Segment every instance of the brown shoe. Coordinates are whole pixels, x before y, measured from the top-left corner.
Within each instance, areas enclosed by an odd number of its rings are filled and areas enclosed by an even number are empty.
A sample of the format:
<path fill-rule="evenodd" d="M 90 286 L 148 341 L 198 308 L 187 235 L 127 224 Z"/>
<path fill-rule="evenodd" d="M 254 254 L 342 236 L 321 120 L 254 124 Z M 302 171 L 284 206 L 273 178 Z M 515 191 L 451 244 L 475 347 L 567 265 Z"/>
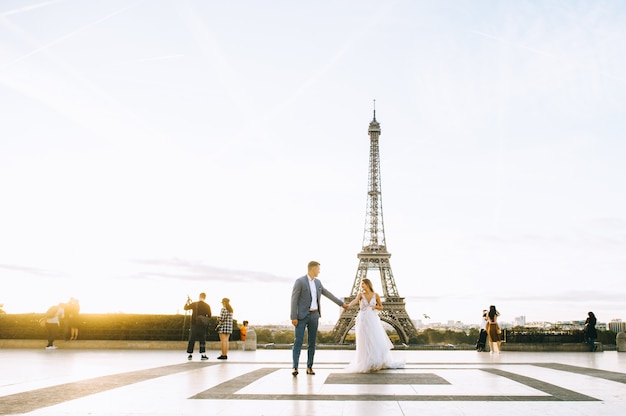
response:
<path fill-rule="evenodd" d="M 307 368 L 306 373 L 309 375 L 315 375 L 315 373 L 312 368 Z"/>

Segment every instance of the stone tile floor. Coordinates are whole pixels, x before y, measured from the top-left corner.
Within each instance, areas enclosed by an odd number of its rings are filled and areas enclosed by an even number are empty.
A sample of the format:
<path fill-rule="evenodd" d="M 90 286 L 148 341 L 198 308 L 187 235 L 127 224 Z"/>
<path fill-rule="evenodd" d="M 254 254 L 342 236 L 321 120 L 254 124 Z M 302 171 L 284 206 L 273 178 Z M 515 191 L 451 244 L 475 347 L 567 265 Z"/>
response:
<path fill-rule="evenodd" d="M 626 402 L 626 353 L 613 352 L 593 353 L 568 353 L 504 352 L 499 355 L 469 351 L 393 351 L 395 357 L 406 360 L 406 368 L 367 374 L 348 374 L 343 371 L 355 351 L 337 350 L 317 350 L 314 376 L 291 376 L 290 350 L 230 351 L 228 361 L 216 360 L 216 351 L 209 351 L 209 361 L 200 361 L 197 352 L 191 362 L 184 351 L 150 350 L 66 350 L 0 349 L 0 415 L 201 415 L 357 415 L 482 415 L 494 412 L 510 415 L 623 415 Z"/>

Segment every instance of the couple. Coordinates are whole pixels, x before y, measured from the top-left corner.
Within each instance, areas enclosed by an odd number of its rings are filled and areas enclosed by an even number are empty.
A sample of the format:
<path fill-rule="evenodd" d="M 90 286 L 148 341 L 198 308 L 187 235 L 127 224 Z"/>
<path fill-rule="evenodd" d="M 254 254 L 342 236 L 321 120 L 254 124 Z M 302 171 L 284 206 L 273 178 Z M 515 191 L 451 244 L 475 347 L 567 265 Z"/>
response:
<path fill-rule="evenodd" d="M 374 371 L 384 368 L 399 368 L 404 366 L 404 362 L 396 362 L 392 360 L 390 350 L 393 346 L 380 322 L 377 311 L 382 309 L 380 298 L 374 291 L 370 279 L 363 279 L 361 286 L 362 290 L 350 304 L 343 302 L 326 289 L 317 278 L 320 271 L 320 264 L 314 260 L 308 263 L 308 274 L 296 280 L 292 291 L 291 304 L 291 319 L 295 329 L 295 339 L 292 352 L 293 365 L 292 375 L 296 377 L 299 373 L 298 368 L 301 349 L 303 342 L 305 329 L 308 329 L 308 339 L 307 374 L 314 375 L 313 364 L 320 311 L 321 295 L 325 296 L 346 310 L 359 302 L 360 310 L 356 320 L 356 357 L 345 370 L 349 372 L 367 372 Z"/>

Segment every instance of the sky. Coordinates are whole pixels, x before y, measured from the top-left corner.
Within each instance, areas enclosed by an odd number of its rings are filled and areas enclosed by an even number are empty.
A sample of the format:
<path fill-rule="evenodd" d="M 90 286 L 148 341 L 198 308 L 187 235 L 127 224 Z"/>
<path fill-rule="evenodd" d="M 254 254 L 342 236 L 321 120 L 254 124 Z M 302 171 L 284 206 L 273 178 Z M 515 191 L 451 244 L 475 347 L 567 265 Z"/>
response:
<path fill-rule="evenodd" d="M 223 297 L 230 297 L 235 319 L 256 325 L 289 322 L 291 288 L 311 259 L 321 262 L 320 281 L 337 297 L 351 294 L 364 235 L 369 161 L 368 127 L 374 111 L 381 126 L 380 157 L 385 236 L 395 282 L 411 318 L 426 323 L 456 321 L 478 324 L 483 309 L 495 304 L 505 322 L 524 315 L 527 321 L 583 320 L 593 310 L 600 322 L 626 318 L 626 116 L 626 4 L 619 1 L 325 1 L 259 1 L 152 0 L 148 1 L 6 0 L 0 4 L 0 302 L 7 313 L 43 312 L 51 305 L 76 297 L 83 313 L 180 313 L 188 295 L 195 299 L 203 290 L 215 314 Z M 333 325 L 341 309 L 324 299 L 322 321 Z M 374 290 L 381 292 L 381 282 L 374 279 Z"/>

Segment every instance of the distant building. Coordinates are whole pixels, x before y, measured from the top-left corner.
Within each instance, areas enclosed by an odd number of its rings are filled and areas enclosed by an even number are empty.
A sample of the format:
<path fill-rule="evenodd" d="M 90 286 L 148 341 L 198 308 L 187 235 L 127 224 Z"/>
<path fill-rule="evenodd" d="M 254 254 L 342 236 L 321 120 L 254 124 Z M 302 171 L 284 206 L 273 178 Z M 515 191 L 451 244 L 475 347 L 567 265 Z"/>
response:
<path fill-rule="evenodd" d="M 558 321 L 554 323 L 554 327 L 558 329 L 565 330 L 582 330 L 584 326 L 584 321 Z"/>
<path fill-rule="evenodd" d="M 535 322 L 528 322 L 525 326 L 526 328 L 530 328 L 547 329 L 552 327 L 552 323 L 543 321 L 537 321 Z"/>
<path fill-rule="evenodd" d="M 608 323 L 608 327 L 610 331 L 617 333 L 622 332 L 626 332 L 626 322 L 624 322 L 620 319 L 613 319 Z"/>
<path fill-rule="evenodd" d="M 504 329 L 509 329 L 515 327 L 533 328 L 537 329 L 555 331 L 561 330 L 565 331 L 578 330 L 583 330 L 585 322 L 584 320 L 556 321 L 556 322 L 539 321 L 527 322 L 525 316 L 519 316 L 514 318 L 512 322 L 499 322 L 500 327 Z M 414 326 L 421 332 L 427 329 L 443 330 L 462 331 L 469 332 L 470 329 L 480 328 L 477 323 L 466 324 L 461 321 L 448 320 L 446 323 L 438 322 L 430 322 L 426 323 L 419 319 L 413 321 Z M 613 319 L 609 324 L 598 322 L 595 329 L 603 331 L 610 330 L 614 332 L 626 332 L 626 323 L 619 319 Z"/>
<path fill-rule="evenodd" d="M 526 317 L 524 316 L 518 316 L 520 317 L 515 317 L 513 321 L 513 326 L 516 327 L 518 326 L 523 327 L 526 325 Z"/>

